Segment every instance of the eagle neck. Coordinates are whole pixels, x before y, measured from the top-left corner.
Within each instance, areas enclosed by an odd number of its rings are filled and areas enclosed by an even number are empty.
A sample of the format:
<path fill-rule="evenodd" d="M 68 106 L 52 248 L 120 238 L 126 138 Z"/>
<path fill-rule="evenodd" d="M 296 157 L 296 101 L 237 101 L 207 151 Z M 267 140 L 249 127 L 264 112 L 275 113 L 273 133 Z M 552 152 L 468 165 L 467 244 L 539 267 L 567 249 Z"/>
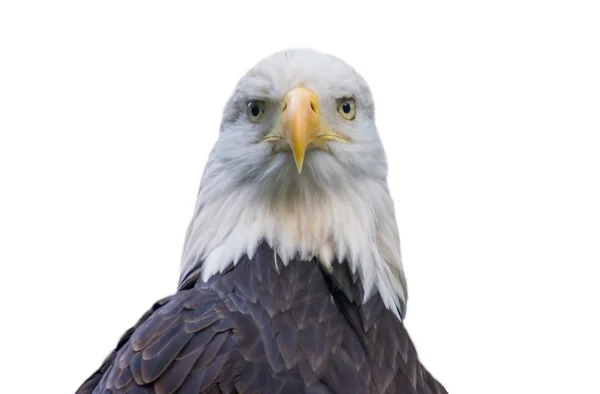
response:
<path fill-rule="evenodd" d="M 406 284 L 401 262 L 399 240 L 392 201 L 387 190 L 385 182 L 367 181 L 341 190 L 321 193 L 299 195 L 296 199 L 282 198 L 277 194 L 265 197 L 250 186 L 236 188 L 220 195 L 200 192 L 196 212 L 188 230 L 183 257 L 181 279 L 197 268 L 201 270 L 201 279 L 206 282 L 214 275 L 222 273 L 245 256 L 253 257 L 261 243 L 266 243 L 279 257 L 284 266 L 291 262 L 317 260 L 325 270 L 331 271 L 334 262 L 346 262 L 352 273 L 359 275 L 364 291 L 364 302 L 378 293 L 387 308 L 392 310 L 400 317 L 404 315 L 406 302 Z"/>

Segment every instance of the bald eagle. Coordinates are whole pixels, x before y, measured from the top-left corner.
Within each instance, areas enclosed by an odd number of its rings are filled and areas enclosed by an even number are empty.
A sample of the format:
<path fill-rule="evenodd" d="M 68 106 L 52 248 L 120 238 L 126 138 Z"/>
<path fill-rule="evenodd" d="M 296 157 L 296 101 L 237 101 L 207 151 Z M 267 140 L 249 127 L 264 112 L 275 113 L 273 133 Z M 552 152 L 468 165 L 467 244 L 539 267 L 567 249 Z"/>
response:
<path fill-rule="evenodd" d="M 83 383 L 76 393 L 447 393 L 444 388 L 421 363 L 402 321 L 406 313 L 407 289 L 401 261 L 399 239 L 393 203 L 388 190 L 386 156 L 375 125 L 373 99 L 366 81 L 350 66 L 334 56 L 306 49 L 280 51 L 260 61 L 241 78 L 225 107 L 219 135 L 204 170 L 191 223 L 186 234 L 178 292 L 159 301 L 125 334 L 98 370 Z"/>

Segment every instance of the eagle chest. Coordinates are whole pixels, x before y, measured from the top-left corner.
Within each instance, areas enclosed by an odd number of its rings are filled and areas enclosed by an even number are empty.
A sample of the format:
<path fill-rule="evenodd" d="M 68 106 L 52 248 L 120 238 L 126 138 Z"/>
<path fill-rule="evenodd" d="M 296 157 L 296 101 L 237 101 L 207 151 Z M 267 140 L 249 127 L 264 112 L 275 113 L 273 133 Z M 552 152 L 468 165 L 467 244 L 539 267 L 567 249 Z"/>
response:
<path fill-rule="evenodd" d="M 325 272 L 316 261 L 292 261 L 285 265 L 275 258 L 271 249 L 262 244 L 253 259 L 244 258 L 222 275 L 218 275 L 199 287 L 218 293 L 220 301 L 215 307 L 220 318 L 231 322 L 231 333 L 236 346 L 231 353 L 232 369 L 238 371 L 236 389 L 240 392 L 309 392 L 370 393 L 389 386 L 395 377 L 397 363 L 389 359 L 399 356 L 394 326 L 400 323 L 394 315 L 385 309 L 379 297 L 374 297 L 363 305 L 360 285 L 343 264 L 334 263 L 334 272 Z M 384 335 L 381 328 L 389 331 Z"/>

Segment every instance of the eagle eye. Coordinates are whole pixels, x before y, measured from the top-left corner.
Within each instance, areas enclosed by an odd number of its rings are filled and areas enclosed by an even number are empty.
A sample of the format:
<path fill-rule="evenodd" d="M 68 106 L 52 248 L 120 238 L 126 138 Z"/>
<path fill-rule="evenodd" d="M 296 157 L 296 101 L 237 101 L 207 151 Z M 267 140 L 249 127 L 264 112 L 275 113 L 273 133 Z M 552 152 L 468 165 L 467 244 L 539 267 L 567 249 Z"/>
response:
<path fill-rule="evenodd" d="M 264 109 L 262 103 L 261 103 L 257 101 L 249 101 L 247 105 L 247 113 L 248 117 L 251 122 L 256 123 L 260 121 L 260 120 L 264 114 Z"/>
<path fill-rule="evenodd" d="M 355 100 L 350 98 L 351 99 L 345 99 L 339 103 L 338 108 L 338 112 L 344 119 L 348 120 L 352 120 L 355 118 L 356 114 L 356 105 Z"/>

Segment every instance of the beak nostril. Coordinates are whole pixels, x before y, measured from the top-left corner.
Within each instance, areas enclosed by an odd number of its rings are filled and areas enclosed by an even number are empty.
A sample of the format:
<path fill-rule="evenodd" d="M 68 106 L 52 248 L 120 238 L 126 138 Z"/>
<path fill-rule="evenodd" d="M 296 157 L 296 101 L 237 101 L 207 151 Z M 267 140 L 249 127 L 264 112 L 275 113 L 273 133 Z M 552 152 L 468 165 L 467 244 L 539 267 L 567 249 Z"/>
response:
<path fill-rule="evenodd" d="M 313 101 L 310 101 L 310 106 L 312 110 L 312 111 L 316 113 L 316 109 L 315 105 Z"/>

